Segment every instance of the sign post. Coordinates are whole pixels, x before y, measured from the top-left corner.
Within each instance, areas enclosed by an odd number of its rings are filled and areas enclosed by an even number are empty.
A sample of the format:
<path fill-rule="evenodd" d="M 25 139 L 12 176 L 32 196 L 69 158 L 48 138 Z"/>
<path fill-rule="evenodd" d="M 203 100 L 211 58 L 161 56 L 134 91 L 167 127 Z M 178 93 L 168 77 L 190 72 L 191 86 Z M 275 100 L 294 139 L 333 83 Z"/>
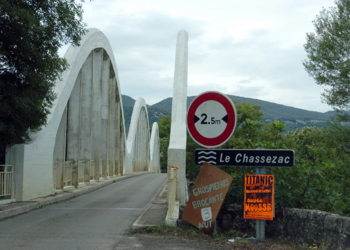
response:
<path fill-rule="evenodd" d="M 265 241 L 265 221 L 261 220 L 256 220 L 256 237 L 261 241 Z M 265 171 L 265 167 L 260 167 L 256 168 L 256 174 L 258 174 L 262 175 L 266 174 Z M 272 197 L 273 207 L 273 211 L 274 209 L 274 193 Z"/>
<path fill-rule="evenodd" d="M 247 166 L 256 167 L 256 175 L 245 175 L 244 219 L 256 219 L 256 230 L 257 238 L 261 241 L 265 241 L 265 220 L 273 220 L 274 214 L 274 176 L 265 174 L 265 167 L 293 167 L 295 163 L 295 154 L 293 150 L 247 149 L 213 149 L 226 143 L 232 136 L 237 124 L 237 114 L 236 109 L 232 101 L 226 95 L 213 91 L 211 92 L 205 92 L 196 97 L 191 104 L 188 110 L 187 117 L 187 128 L 190 135 L 194 141 L 207 149 L 195 149 L 195 164 L 202 166 L 194 188 L 189 200 L 184 212 L 182 218 L 207 233 L 211 233 L 218 210 L 223 202 L 221 196 L 225 197 L 228 187 L 219 194 L 210 194 L 209 196 L 201 195 L 211 189 L 216 184 L 210 183 L 217 177 L 215 174 L 205 175 L 209 178 L 202 182 L 202 178 L 210 167 L 213 172 L 214 165 L 221 166 Z M 216 195 L 220 197 L 220 203 L 216 203 L 215 199 Z M 231 184 L 232 178 L 225 178 Z M 209 183 L 205 188 L 203 183 Z M 201 214 L 197 210 L 195 209 L 200 208 Z M 211 206 L 214 200 L 215 206 Z"/>
<path fill-rule="evenodd" d="M 230 139 L 236 127 L 237 121 L 237 112 L 232 100 L 225 95 L 219 92 L 212 91 L 210 92 L 204 92 L 195 98 L 189 107 L 187 115 L 187 128 L 190 135 L 196 143 L 207 148 L 214 148 L 222 145 Z M 202 221 L 201 223 L 198 217 L 194 221 L 195 215 L 199 212 L 194 211 L 196 204 L 192 200 L 196 196 L 195 192 L 191 194 L 188 204 L 192 201 L 192 206 L 187 204 L 182 218 L 193 224 L 205 233 L 212 233 L 212 227 L 214 227 L 214 233 L 216 233 L 216 217 L 228 190 L 229 186 L 224 191 L 220 193 L 220 201 L 214 206 L 212 205 L 206 208 L 202 208 Z M 210 168 L 211 171 L 220 173 L 219 176 L 223 176 L 224 172 L 207 163 L 204 163 L 197 179 L 195 186 L 196 187 L 197 183 L 203 183 L 203 181 L 199 181 L 201 175 L 202 177 L 202 170 L 205 171 Z M 203 217 L 203 213 L 208 214 L 208 210 L 212 215 L 212 208 L 213 210 L 213 216 L 205 223 L 205 218 Z M 230 186 L 233 178 L 225 173 L 226 180 L 229 180 L 229 184 Z M 209 182 L 212 182 L 218 177 L 215 175 L 211 175 Z M 215 201 L 215 195 L 206 199 Z M 208 186 L 211 187 L 216 187 L 213 183 Z"/>
<path fill-rule="evenodd" d="M 245 175 L 244 204 L 244 219 L 256 219 L 256 237 L 261 241 L 265 241 L 265 220 L 273 220 L 274 216 L 274 176 L 265 174 L 265 168 L 257 168 L 256 174 L 252 175 Z"/>

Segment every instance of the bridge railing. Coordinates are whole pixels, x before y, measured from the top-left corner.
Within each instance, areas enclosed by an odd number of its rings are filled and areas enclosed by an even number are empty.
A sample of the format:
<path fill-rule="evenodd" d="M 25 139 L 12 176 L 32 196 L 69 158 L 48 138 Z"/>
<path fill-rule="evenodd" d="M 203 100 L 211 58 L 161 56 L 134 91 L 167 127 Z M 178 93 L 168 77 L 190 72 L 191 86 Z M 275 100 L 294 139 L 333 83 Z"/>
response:
<path fill-rule="evenodd" d="M 14 198 L 14 188 L 13 177 L 14 169 L 13 165 L 0 165 L 0 204 L 15 201 Z"/>
<path fill-rule="evenodd" d="M 73 165 L 73 161 L 66 161 L 64 167 L 64 181 L 63 179 L 64 185 L 65 187 L 70 186 L 72 186 L 72 175 Z"/>
<path fill-rule="evenodd" d="M 79 185 L 82 185 L 85 181 L 85 173 L 86 163 L 88 162 L 84 161 L 79 161 L 78 166 L 78 181 Z"/>
<path fill-rule="evenodd" d="M 90 172 L 89 170 L 90 178 L 90 182 L 94 180 L 95 176 L 94 177 L 95 173 L 95 162 L 96 161 L 92 160 L 90 162 Z"/>
<path fill-rule="evenodd" d="M 53 181 L 54 187 L 56 190 L 57 182 L 57 173 L 58 163 L 57 161 L 53 163 Z"/>

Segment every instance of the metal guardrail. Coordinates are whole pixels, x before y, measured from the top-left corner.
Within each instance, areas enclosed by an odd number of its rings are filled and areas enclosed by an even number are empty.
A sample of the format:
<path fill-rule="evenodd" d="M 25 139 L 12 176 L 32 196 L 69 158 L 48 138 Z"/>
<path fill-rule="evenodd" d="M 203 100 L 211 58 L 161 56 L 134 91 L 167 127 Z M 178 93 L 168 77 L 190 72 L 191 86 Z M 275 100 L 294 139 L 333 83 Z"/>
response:
<path fill-rule="evenodd" d="M 14 169 L 13 165 L 0 165 L 0 198 L 5 199 L 14 199 L 14 190 L 13 175 Z"/>

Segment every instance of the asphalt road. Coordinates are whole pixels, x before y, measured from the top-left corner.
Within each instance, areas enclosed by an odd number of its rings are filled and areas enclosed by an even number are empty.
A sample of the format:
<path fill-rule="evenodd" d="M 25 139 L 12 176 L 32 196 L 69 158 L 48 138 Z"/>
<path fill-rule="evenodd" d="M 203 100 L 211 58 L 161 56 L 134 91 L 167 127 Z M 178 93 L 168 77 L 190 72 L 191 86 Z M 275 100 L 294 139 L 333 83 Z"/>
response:
<path fill-rule="evenodd" d="M 156 199 L 166 182 L 166 174 L 145 174 L 117 182 L 95 191 L 64 202 L 52 205 L 1 221 L 0 222 L 0 250 L 14 250 L 18 249 L 39 250 L 53 250 L 57 249 L 68 250 L 79 249 L 83 250 L 96 249 L 117 249 L 118 245 L 130 236 L 131 226 L 145 209 Z"/>

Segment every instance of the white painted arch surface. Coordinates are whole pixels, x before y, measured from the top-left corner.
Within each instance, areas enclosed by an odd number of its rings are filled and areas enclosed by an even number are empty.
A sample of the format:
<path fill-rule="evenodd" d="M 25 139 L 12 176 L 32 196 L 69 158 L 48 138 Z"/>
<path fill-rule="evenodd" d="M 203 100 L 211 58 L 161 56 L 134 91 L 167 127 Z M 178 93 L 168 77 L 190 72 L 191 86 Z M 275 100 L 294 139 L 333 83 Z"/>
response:
<path fill-rule="evenodd" d="M 150 155 L 151 159 L 150 160 L 149 171 L 152 172 L 160 173 L 161 172 L 160 165 L 160 149 L 159 132 L 159 128 L 157 123 L 155 121 L 152 125 L 151 139 L 150 142 Z"/>
<path fill-rule="evenodd" d="M 126 157 L 124 167 L 124 174 L 135 172 L 144 171 L 148 171 L 150 158 L 149 153 L 149 148 L 150 138 L 148 116 L 147 108 L 145 100 L 139 96 L 136 101 L 134 105 L 127 139 L 126 144 Z M 139 144 L 138 141 L 144 142 Z"/>
<path fill-rule="evenodd" d="M 19 201 L 23 201 L 54 194 L 55 190 L 53 184 L 53 160 L 56 137 L 63 115 L 66 111 L 66 107 L 82 68 L 88 57 L 94 50 L 102 48 L 110 58 L 110 62 L 115 75 L 115 87 L 118 93 L 116 97 L 120 102 L 120 108 L 122 108 L 122 99 L 116 65 L 112 49 L 108 40 L 104 34 L 97 29 L 89 29 L 87 34 L 83 36 L 79 47 L 70 46 L 65 55 L 70 68 L 62 74 L 62 80 L 57 81 L 55 88 L 57 98 L 54 102 L 50 113 L 47 118 L 47 126 L 43 127 L 41 131 L 32 135 L 32 141 L 26 144 L 15 145 L 7 150 L 6 163 L 11 164 L 15 166 L 15 198 Z M 136 118 L 131 121 L 130 132 L 135 131 L 129 137 L 134 139 L 133 143 L 126 142 L 124 115 L 122 111 L 118 121 L 122 124 L 118 128 L 122 131 L 121 146 L 126 145 L 125 155 L 119 155 L 120 158 L 125 160 L 123 171 L 125 173 L 132 171 L 129 162 L 134 157 L 135 149 L 141 147 L 135 147 L 135 141 L 139 133 L 138 131 L 139 121 L 142 121 L 142 132 L 148 140 L 147 146 L 143 148 L 149 148 L 149 135 L 147 109 L 144 100 L 137 101 L 139 109 L 133 117 L 139 117 L 142 112 L 146 114 L 147 123 L 145 125 L 145 119 L 140 119 Z"/>

